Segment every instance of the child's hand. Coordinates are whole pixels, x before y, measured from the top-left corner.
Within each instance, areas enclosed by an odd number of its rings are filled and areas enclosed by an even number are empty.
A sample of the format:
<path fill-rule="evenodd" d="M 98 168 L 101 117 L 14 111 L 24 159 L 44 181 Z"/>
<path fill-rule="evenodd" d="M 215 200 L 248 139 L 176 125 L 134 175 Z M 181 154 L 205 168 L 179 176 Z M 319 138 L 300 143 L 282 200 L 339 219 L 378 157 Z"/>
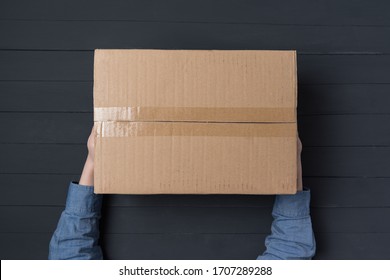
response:
<path fill-rule="evenodd" d="M 302 178 L 302 171 L 301 158 L 302 144 L 298 136 L 297 141 L 298 139 L 297 144 L 297 190 L 300 191 L 301 191 L 303 187 Z"/>
<path fill-rule="evenodd" d="M 96 127 L 94 126 L 89 137 L 87 142 L 88 154 L 82 173 L 81 177 L 79 181 L 79 185 L 88 186 L 93 186 L 94 184 L 94 151 L 95 145 L 96 131 Z"/>
<path fill-rule="evenodd" d="M 94 150 L 95 146 L 96 132 L 96 126 L 93 126 L 92 130 L 87 142 L 88 154 L 87 161 L 88 159 L 91 160 L 93 163 L 94 159 Z"/>

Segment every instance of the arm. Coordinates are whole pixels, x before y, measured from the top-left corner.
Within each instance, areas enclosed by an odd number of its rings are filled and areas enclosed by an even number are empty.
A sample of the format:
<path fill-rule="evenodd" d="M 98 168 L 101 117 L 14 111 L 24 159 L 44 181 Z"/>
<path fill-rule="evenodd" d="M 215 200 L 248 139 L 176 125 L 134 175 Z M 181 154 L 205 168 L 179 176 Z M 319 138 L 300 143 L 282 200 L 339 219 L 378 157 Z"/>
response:
<path fill-rule="evenodd" d="M 65 210 L 62 213 L 59 222 L 50 242 L 49 251 L 49 259 L 102 259 L 102 251 L 98 244 L 99 232 L 99 224 L 102 201 L 102 195 L 98 195 L 94 194 L 93 185 L 93 166 L 94 144 L 95 134 L 93 130 L 88 140 L 88 147 L 89 153 L 80 179 L 79 184 L 72 182 L 69 187 Z"/>
<path fill-rule="evenodd" d="M 275 201 L 272 213 L 274 219 L 271 228 L 271 234 L 265 239 L 266 250 L 263 254 L 258 256 L 258 260 L 293 259 L 310 259 L 315 255 L 316 245 L 310 215 L 310 190 L 302 190 L 302 175 L 301 160 L 300 156 L 302 148 L 301 142 L 298 137 L 298 162 L 297 166 L 298 174 L 298 183 L 297 181 L 298 191 L 296 195 L 277 195 Z"/>
<path fill-rule="evenodd" d="M 265 239 L 266 250 L 262 255 L 258 256 L 257 260 L 296 259 L 311 259 L 315 253 L 316 245 L 309 211 L 310 197 L 310 190 L 303 190 L 294 195 L 278 195 L 276 197 L 272 214 L 274 218 L 271 228 L 271 234 Z"/>

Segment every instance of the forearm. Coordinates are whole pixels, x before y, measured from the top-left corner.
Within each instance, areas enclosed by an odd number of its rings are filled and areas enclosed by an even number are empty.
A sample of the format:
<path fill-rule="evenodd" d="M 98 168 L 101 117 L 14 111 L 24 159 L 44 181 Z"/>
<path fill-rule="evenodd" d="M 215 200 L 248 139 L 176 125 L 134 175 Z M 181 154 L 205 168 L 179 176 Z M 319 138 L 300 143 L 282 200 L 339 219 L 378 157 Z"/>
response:
<path fill-rule="evenodd" d="M 276 196 L 274 207 L 272 212 L 274 219 L 271 229 L 271 233 L 266 239 L 265 243 L 266 247 L 266 251 L 256 259 L 264 260 L 277 259 L 310 259 L 315 255 L 316 246 L 310 215 L 309 207 L 310 203 L 310 191 L 302 191 L 294 195 L 280 195 Z"/>
<path fill-rule="evenodd" d="M 102 251 L 98 244 L 99 234 L 99 223 L 101 212 L 102 196 L 94 194 L 92 186 L 82 186 L 74 183 L 70 183 L 65 210 L 62 213 L 57 228 L 52 237 L 49 248 L 49 259 L 102 259 Z"/>

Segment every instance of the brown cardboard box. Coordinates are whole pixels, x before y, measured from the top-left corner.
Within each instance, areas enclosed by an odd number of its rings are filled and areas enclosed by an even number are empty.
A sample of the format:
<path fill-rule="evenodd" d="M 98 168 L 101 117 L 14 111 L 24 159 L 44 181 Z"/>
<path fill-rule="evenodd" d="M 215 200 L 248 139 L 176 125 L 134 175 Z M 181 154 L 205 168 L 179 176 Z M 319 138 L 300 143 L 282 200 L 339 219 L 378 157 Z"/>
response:
<path fill-rule="evenodd" d="M 236 51 L 204 50 L 95 50 L 94 67 L 94 121 L 98 128 L 95 152 L 95 193 L 146 194 L 294 194 L 297 189 L 297 139 L 296 110 L 297 102 L 296 51 L 270 51 L 240 50 Z"/>

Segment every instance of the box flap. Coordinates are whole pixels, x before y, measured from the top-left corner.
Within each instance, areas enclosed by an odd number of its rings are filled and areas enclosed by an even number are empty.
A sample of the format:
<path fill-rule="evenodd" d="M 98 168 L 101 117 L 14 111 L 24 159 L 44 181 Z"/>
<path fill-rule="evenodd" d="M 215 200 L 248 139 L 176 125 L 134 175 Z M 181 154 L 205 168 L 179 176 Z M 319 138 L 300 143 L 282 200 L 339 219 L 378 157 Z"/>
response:
<path fill-rule="evenodd" d="M 290 194 L 296 193 L 297 159 L 296 123 L 219 123 L 165 122 L 98 122 L 98 134 L 95 150 L 95 193 L 138 194 Z"/>
<path fill-rule="evenodd" d="M 223 122 L 296 122 L 296 51 L 219 50 L 136 50 L 95 50 L 94 85 L 94 115 L 95 121 L 200 121 Z"/>

